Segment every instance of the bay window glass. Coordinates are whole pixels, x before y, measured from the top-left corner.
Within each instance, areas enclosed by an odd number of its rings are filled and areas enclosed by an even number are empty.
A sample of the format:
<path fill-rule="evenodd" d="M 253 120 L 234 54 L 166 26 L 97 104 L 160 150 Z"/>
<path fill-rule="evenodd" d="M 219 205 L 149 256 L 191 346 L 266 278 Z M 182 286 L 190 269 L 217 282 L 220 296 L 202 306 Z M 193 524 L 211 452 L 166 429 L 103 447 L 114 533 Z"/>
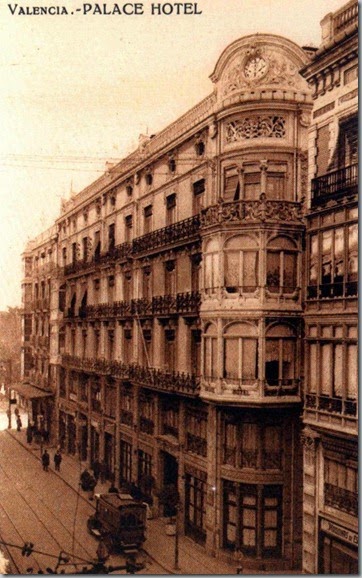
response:
<path fill-rule="evenodd" d="M 318 256 L 319 252 L 318 245 L 318 235 L 315 234 L 310 236 L 310 262 L 309 277 L 309 281 L 310 285 L 318 285 Z"/>
<path fill-rule="evenodd" d="M 205 332 L 204 337 L 204 376 L 206 380 L 211 379 L 215 379 L 217 376 L 217 337 L 216 326 L 212 324 L 209 324 Z"/>
<path fill-rule="evenodd" d="M 259 199 L 261 191 L 261 172 L 254 172 L 244 173 L 244 185 L 243 198 L 246 200 L 252 200 Z"/>
<path fill-rule="evenodd" d="M 204 287 L 207 291 L 207 289 L 214 289 L 220 285 L 218 281 L 219 277 L 219 249 L 218 242 L 213 239 L 208 242 L 205 247 L 205 255 L 203 260 L 204 266 Z"/>
<path fill-rule="evenodd" d="M 358 351 L 357 344 L 348 344 L 347 347 L 347 397 L 350 399 L 357 399 L 358 383 Z"/>
<path fill-rule="evenodd" d="M 348 227 L 348 287 L 347 294 L 352 295 L 357 295 L 358 270 L 358 224 L 354 224 Z"/>
<path fill-rule="evenodd" d="M 268 170 L 267 174 L 266 191 L 266 195 L 268 199 L 281 200 L 285 199 L 285 173 L 279 172 L 269 172 Z"/>
<path fill-rule="evenodd" d="M 296 340 L 293 330 L 289 326 L 280 324 L 269 329 L 266 336 L 265 378 L 268 385 L 274 386 L 281 385 L 292 385 L 295 378 Z"/>
<path fill-rule="evenodd" d="M 268 243 L 267 252 L 267 277 L 266 281 L 268 290 L 272 293 L 293 293 L 297 285 L 297 250 L 294 242 L 285 237 L 277 237 Z"/>
<path fill-rule="evenodd" d="M 317 389 L 318 373 L 318 358 L 317 343 L 310 343 L 309 346 L 309 391 L 312 393 L 316 393 Z"/>
<path fill-rule="evenodd" d="M 224 378 L 234 383 L 253 384 L 257 377 L 257 341 L 256 328 L 250 325 L 243 323 L 234 323 L 227 328 L 224 334 Z"/>
<path fill-rule="evenodd" d="M 249 237 L 240 235 L 229 239 L 225 245 L 224 253 L 225 257 L 224 264 L 224 285 L 228 293 L 233 293 L 239 290 L 243 292 L 254 292 L 258 285 L 258 250 L 256 241 Z"/>

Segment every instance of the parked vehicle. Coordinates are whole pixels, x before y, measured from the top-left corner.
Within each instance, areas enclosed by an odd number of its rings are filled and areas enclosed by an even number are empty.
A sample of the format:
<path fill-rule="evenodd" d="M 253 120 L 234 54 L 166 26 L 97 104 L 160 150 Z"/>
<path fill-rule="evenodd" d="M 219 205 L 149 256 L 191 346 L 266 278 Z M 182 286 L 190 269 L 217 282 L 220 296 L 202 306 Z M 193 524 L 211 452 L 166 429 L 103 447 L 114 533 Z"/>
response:
<path fill-rule="evenodd" d="M 94 515 L 90 516 L 87 522 L 88 531 L 98 539 L 102 538 L 110 552 L 111 550 L 120 550 L 125 553 L 133 552 L 141 547 L 146 537 L 146 504 L 140 502 L 133 499 L 130 494 L 120 492 L 118 493 L 96 494 L 96 511 Z"/>

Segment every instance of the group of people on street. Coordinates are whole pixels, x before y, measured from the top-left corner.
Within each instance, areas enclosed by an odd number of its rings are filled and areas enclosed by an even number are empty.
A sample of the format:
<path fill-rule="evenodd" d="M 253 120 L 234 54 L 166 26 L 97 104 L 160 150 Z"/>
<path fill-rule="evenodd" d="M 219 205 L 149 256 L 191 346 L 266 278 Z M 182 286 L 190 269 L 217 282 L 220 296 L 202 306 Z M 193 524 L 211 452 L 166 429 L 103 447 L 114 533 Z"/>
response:
<path fill-rule="evenodd" d="M 41 459 L 44 472 L 45 471 L 49 471 L 50 460 L 50 456 L 47 449 L 45 449 L 43 453 Z M 60 466 L 62 459 L 62 457 L 60 449 L 58 448 L 55 453 L 53 457 L 55 469 L 55 471 L 60 471 Z"/>
<path fill-rule="evenodd" d="M 26 431 L 26 435 L 27 443 L 30 444 L 32 443 L 33 439 L 39 444 L 41 440 L 42 441 L 46 443 L 49 442 L 49 432 L 43 427 L 42 429 L 38 429 L 34 423 L 34 422 L 30 421 L 27 427 Z M 20 431 L 19 428 L 18 431 Z"/>

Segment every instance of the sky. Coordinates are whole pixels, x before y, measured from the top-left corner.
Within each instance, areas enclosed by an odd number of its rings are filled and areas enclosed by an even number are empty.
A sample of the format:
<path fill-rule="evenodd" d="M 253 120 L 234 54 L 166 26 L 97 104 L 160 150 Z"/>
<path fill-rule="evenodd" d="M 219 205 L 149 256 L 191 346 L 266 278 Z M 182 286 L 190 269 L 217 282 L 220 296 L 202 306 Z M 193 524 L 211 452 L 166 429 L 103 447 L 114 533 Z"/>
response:
<path fill-rule="evenodd" d="M 91 14 L 96 4 L 88 1 L 92 8 L 87 14 L 82 14 L 83 0 L 0 0 L 0 34 L 2 50 L 0 56 L 0 124 L 2 131 L 0 147 L 0 311 L 21 304 L 21 254 L 27 242 L 53 224 L 60 212 L 60 201 L 88 185 L 106 170 L 105 161 L 118 161 L 137 147 L 139 134 L 155 134 L 212 92 L 213 86 L 209 78 L 220 55 L 226 46 L 238 38 L 255 32 L 280 34 L 302 45 L 320 45 L 320 20 L 329 12 L 336 10 L 345 4 L 346 0 L 199 0 L 196 4 L 199 15 L 151 15 L 151 0 L 143 0 L 143 15 L 117 15 Z M 18 15 L 19 7 L 65 6 L 69 15 Z M 114 5 L 113 1 L 107 3 L 108 9 Z M 16 14 L 10 13 L 9 3 Z"/>

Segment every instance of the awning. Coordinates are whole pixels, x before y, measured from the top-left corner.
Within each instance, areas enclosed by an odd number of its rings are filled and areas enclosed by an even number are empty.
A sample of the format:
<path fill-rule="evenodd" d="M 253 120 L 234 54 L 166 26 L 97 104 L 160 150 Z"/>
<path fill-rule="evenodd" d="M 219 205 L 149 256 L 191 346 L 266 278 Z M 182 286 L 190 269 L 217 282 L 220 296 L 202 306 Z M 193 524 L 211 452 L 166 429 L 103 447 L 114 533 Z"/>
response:
<path fill-rule="evenodd" d="M 32 399 L 50 397 L 54 395 L 52 392 L 45 391 L 34 386 L 30 384 L 23 383 L 21 384 L 11 384 L 10 389 L 17 392 L 21 396 L 25 398 L 30 400 Z"/>

